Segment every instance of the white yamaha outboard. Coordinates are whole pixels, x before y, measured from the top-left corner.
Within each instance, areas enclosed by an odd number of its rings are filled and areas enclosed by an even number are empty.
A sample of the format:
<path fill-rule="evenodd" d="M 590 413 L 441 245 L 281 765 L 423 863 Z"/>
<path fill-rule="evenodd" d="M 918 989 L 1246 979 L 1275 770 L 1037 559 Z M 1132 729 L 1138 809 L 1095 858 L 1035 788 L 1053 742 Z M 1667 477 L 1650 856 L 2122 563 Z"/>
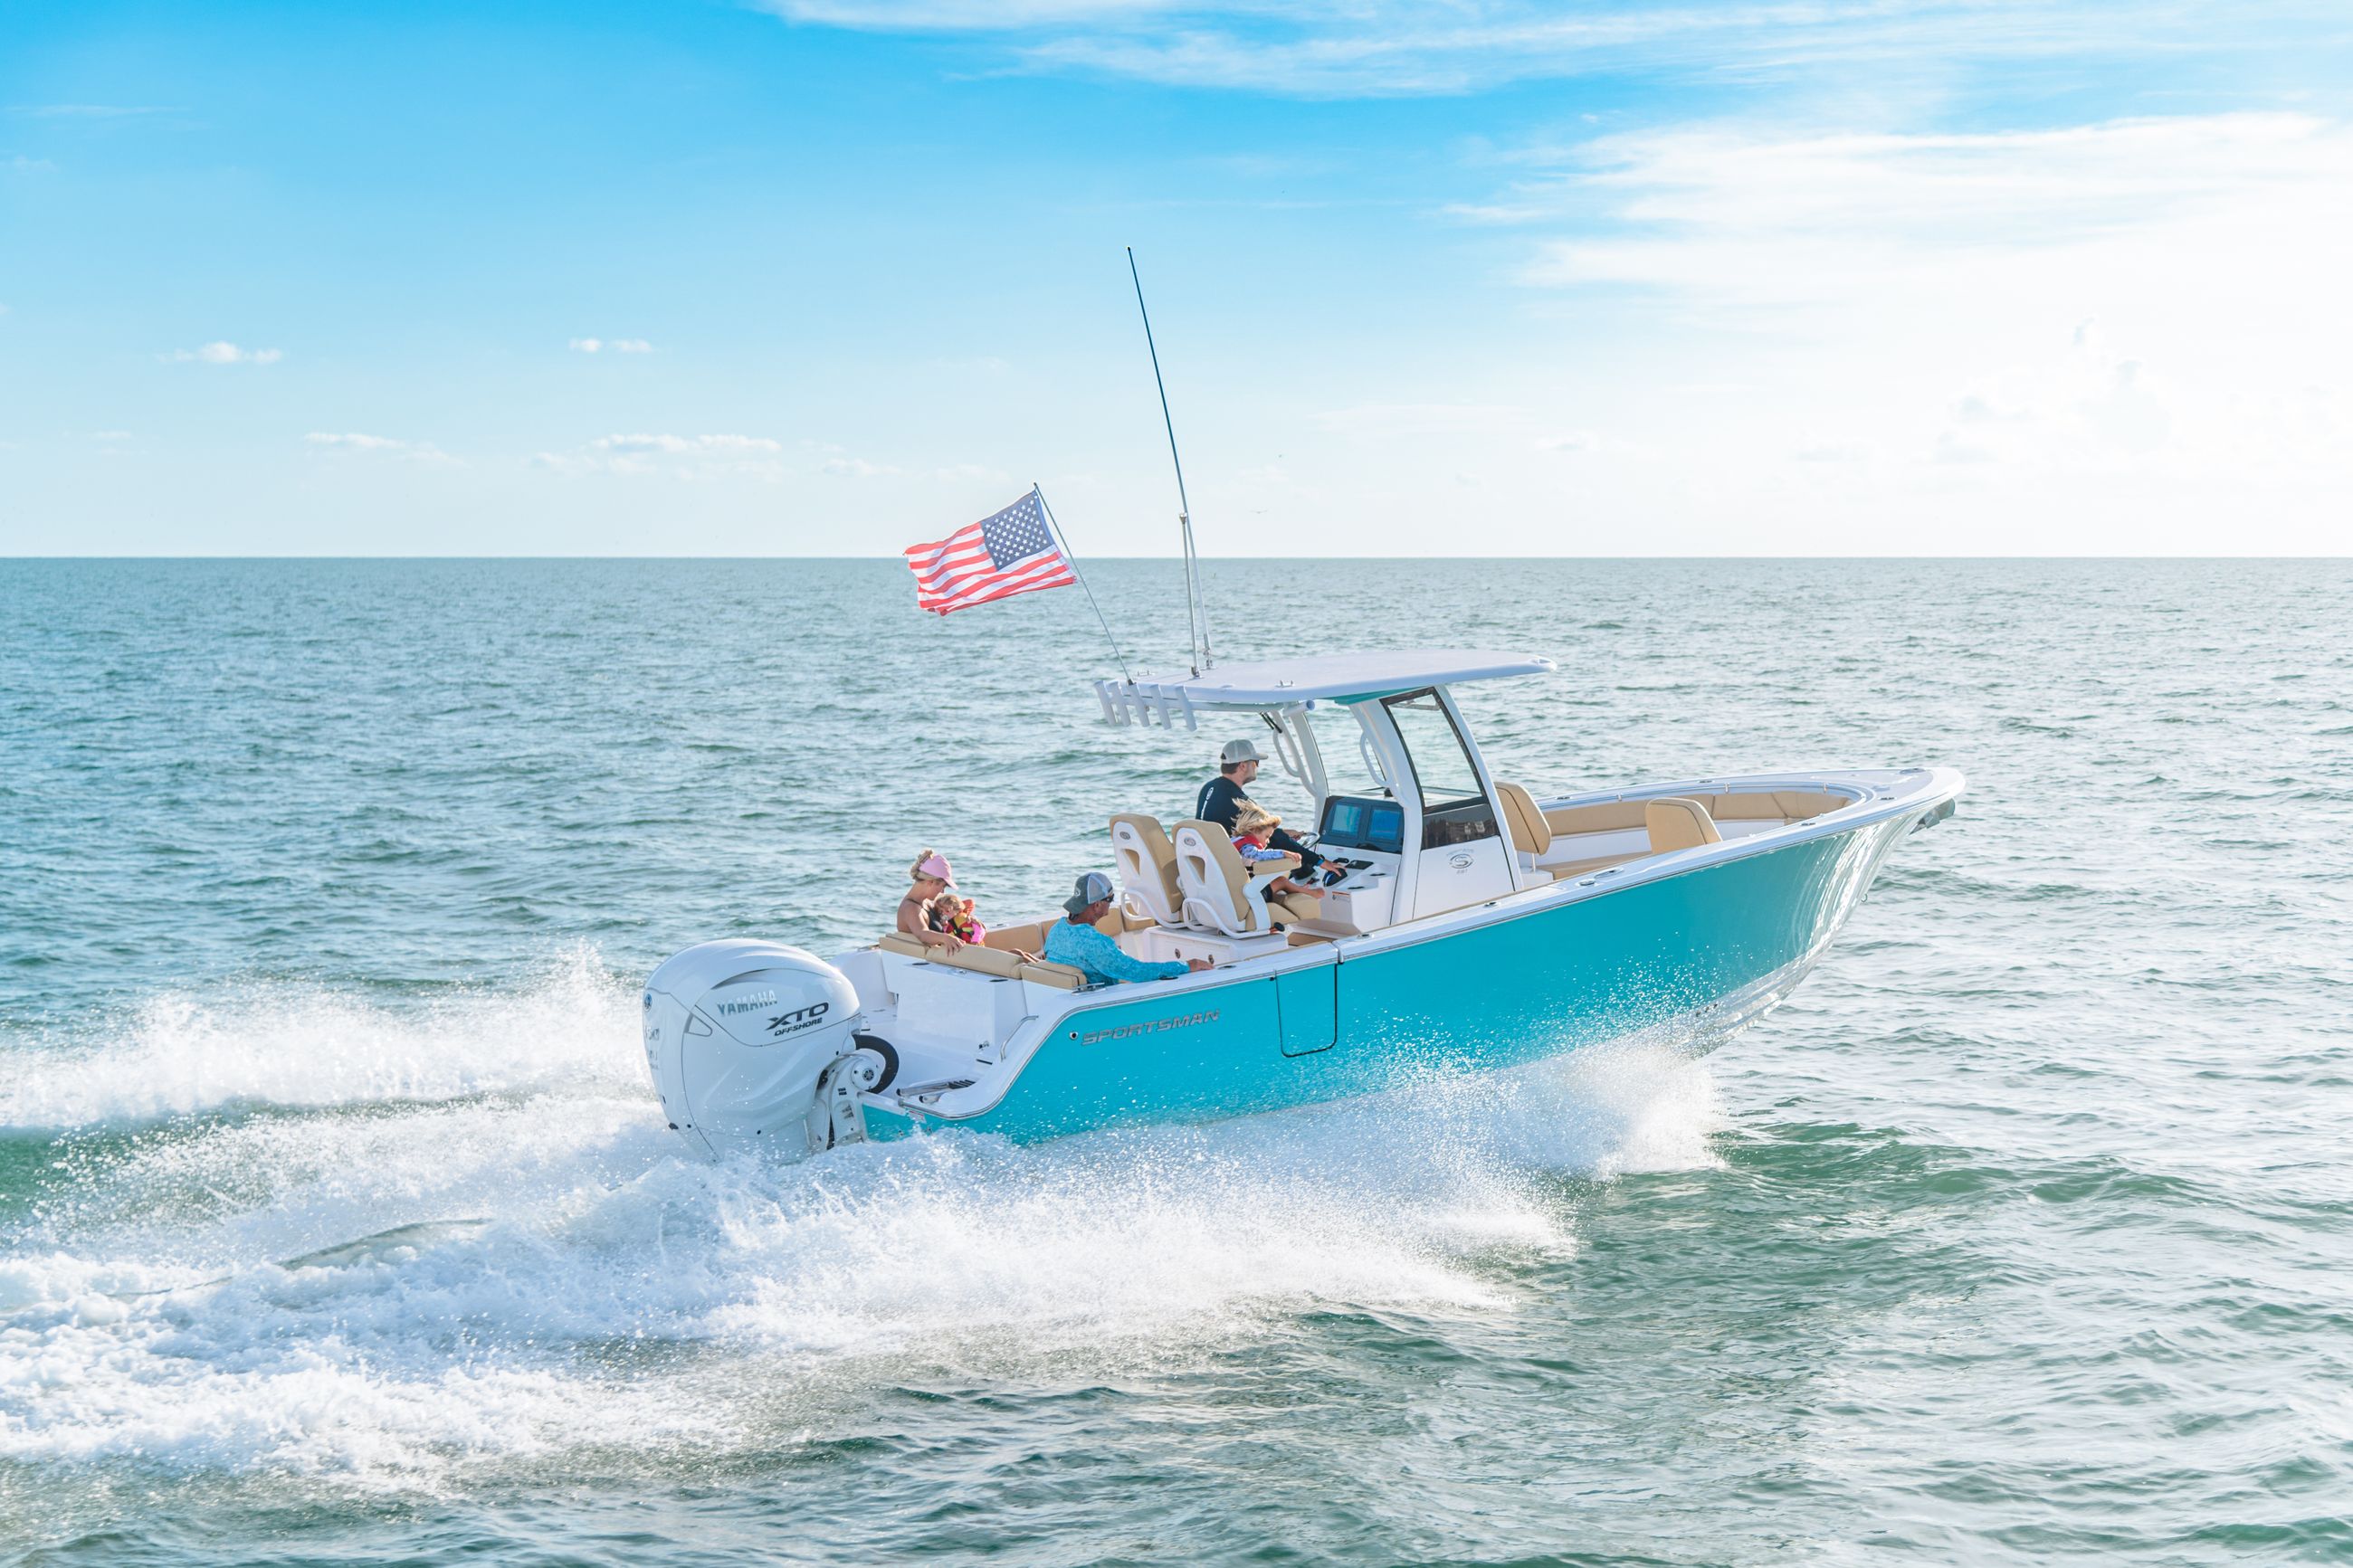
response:
<path fill-rule="evenodd" d="M 863 1020 L 855 989 L 842 972 L 803 950 L 758 940 L 729 940 L 702 943 L 670 958 L 649 976 L 644 995 L 644 1043 L 654 1082 L 672 1129 L 715 1155 L 754 1147 L 774 1149 L 789 1160 L 866 1137 L 860 1094 L 886 1089 L 898 1069 L 896 1053 L 887 1043 L 856 1033 Z"/>

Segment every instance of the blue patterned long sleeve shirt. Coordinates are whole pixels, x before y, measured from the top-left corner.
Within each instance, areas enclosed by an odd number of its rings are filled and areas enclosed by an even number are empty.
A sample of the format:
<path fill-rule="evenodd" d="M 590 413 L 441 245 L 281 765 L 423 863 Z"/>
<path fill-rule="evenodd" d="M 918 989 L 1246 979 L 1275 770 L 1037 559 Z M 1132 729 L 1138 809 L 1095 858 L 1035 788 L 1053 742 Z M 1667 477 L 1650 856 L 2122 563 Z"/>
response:
<path fill-rule="evenodd" d="M 1189 973 L 1188 965 L 1181 961 L 1155 963 L 1134 959 L 1112 938 L 1092 926 L 1063 921 L 1055 922 L 1048 932 L 1042 955 L 1049 961 L 1079 968 L 1093 984 L 1171 978 Z"/>

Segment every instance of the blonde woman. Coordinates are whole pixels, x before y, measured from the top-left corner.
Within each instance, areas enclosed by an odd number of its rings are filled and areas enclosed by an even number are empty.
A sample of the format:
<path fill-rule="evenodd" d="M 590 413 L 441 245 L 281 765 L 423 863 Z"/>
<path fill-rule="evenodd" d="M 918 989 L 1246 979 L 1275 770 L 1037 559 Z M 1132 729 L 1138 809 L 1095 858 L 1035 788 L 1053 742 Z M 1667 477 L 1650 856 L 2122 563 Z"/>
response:
<path fill-rule="evenodd" d="M 967 944 L 954 932 L 934 929 L 932 918 L 933 901 L 955 889 L 952 865 L 934 849 L 925 848 L 909 868 L 911 888 L 897 910 L 896 929 L 902 933 L 915 938 L 925 946 L 955 952 Z"/>

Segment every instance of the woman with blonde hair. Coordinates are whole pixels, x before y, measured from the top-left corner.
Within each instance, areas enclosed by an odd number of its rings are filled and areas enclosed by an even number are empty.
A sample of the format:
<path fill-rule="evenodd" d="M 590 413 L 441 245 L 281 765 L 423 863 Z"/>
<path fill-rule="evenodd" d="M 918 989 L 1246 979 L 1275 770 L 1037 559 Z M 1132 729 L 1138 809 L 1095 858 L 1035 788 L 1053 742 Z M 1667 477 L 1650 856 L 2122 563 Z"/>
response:
<path fill-rule="evenodd" d="M 897 908 L 896 931 L 919 940 L 923 945 L 954 952 L 967 944 L 954 932 L 934 928 L 932 918 L 934 901 L 955 889 L 952 866 L 936 849 L 925 848 L 909 868 L 911 889 Z"/>

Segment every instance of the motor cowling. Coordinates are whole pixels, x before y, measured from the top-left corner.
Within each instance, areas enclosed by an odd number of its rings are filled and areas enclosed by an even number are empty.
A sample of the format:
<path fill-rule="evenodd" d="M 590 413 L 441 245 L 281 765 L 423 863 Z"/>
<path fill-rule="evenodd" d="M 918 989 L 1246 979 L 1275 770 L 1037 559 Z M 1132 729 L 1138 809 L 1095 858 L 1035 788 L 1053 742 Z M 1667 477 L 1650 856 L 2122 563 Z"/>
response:
<path fill-rule="evenodd" d="M 727 940 L 699 944 L 667 960 L 648 980 L 643 996 L 645 1048 L 658 1093 L 672 1128 L 702 1150 L 719 1155 L 758 1146 L 794 1160 L 831 1142 L 817 1109 L 821 1081 L 838 1060 L 861 1051 L 854 1037 L 863 1020 L 855 989 L 842 972 L 806 951 L 761 940 Z M 861 1052 L 857 1077 L 864 1088 L 881 1087 Z"/>

